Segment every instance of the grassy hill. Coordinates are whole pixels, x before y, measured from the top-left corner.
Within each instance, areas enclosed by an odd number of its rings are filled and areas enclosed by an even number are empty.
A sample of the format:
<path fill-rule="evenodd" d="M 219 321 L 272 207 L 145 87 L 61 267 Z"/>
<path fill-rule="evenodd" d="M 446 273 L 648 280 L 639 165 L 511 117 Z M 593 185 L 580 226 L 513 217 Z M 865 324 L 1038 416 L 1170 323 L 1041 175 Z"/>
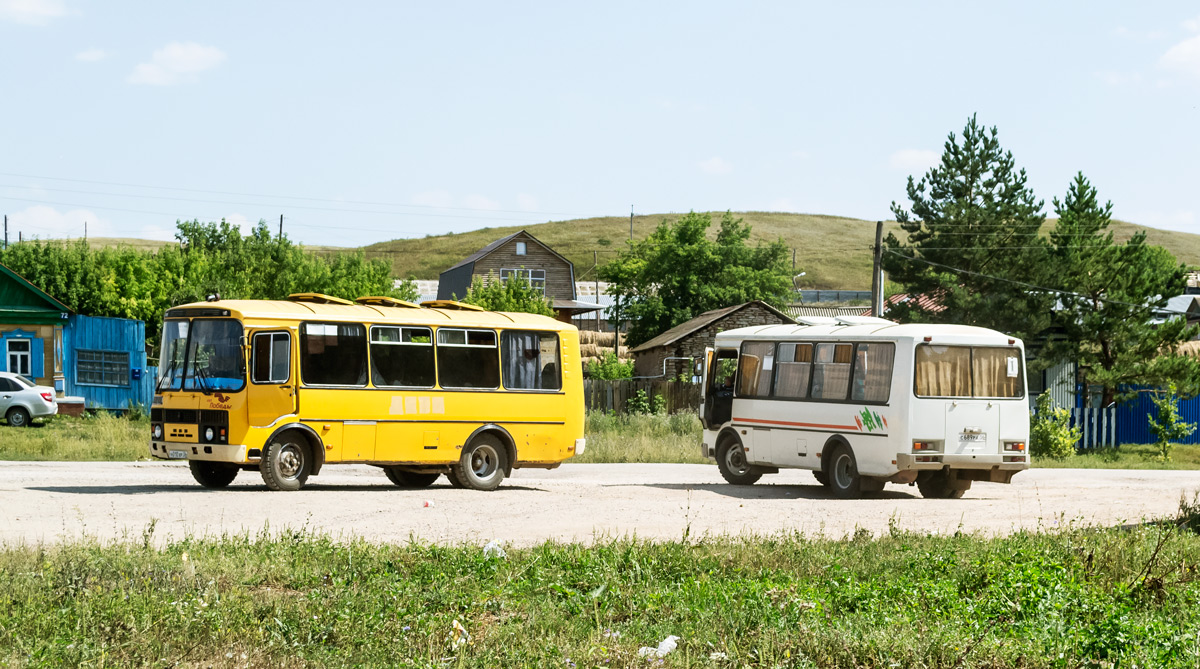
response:
<path fill-rule="evenodd" d="M 390 262 L 397 278 L 437 279 L 439 273 L 493 241 L 523 229 L 549 245 L 574 263 L 577 280 L 595 278 L 592 269 L 596 260 L 602 265 L 623 248 L 631 233 L 629 217 L 600 217 L 509 227 L 485 228 L 469 232 L 380 242 L 362 248 L 369 258 L 379 258 Z M 865 289 L 870 288 L 871 247 L 874 241 L 874 221 L 823 215 L 759 212 L 735 213 L 751 225 L 753 238 L 761 240 L 781 239 L 794 251 L 796 272 L 807 272 L 799 284 L 804 288 Z M 1200 235 L 1149 228 L 1115 220 L 1112 226 L 1118 240 L 1125 240 L 1140 230 L 1146 230 L 1149 243 L 1167 247 L 1180 261 L 1192 266 L 1200 266 Z M 633 217 L 633 235 L 638 239 L 646 237 L 662 220 L 675 221 L 681 214 L 653 214 Z M 95 246 L 124 244 L 151 249 L 170 243 L 145 240 L 96 238 L 88 241 Z M 338 253 L 354 249 L 323 246 L 305 246 L 316 253 Z M 901 232 L 893 221 L 885 224 L 885 231 Z M 713 212 L 714 223 L 722 212 Z"/>
<path fill-rule="evenodd" d="M 396 276 L 435 280 L 439 273 L 494 240 L 523 229 L 549 245 L 575 263 L 576 278 L 590 279 L 595 257 L 602 264 L 611 259 L 629 238 L 630 222 L 628 217 L 602 217 L 520 226 L 483 229 L 464 233 L 380 242 L 363 248 L 370 258 L 382 258 L 391 262 Z M 781 239 L 794 251 L 796 272 L 807 272 L 799 283 L 804 288 L 869 289 L 875 226 L 873 221 L 833 216 L 762 212 L 741 212 L 734 214 L 752 226 L 752 237 L 761 240 Z M 1126 240 L 1139 230 L 1146 230 L 1148 242 L 1166 247 L 1181 261 L 1191 266 L 1200 265 L 1200 235 L 1149 228 L 1115 220 L 1112 227 L 1118 240 Z M 640 239 L 648 235 L 661 221 L 677 219 L 681 214 L 634 216 L 633 237 Z M 884 231 L 903 233 L 895 222 L 887 222 Z M 721 213 L 713 212 L 713 235 Z M 1054 221 L 1047 221 L 1048 230 Z"/>

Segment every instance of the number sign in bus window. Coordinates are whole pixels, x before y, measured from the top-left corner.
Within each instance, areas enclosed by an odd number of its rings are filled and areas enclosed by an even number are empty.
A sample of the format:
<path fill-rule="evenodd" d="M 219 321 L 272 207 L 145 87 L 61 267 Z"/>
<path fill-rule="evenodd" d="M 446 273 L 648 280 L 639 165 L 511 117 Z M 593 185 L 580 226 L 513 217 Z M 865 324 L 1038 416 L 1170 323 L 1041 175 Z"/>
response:
<path fill-rule="evenodd" d="M 861 343 L 857 345 L 851 389 L 851 400 L 866 402 L 887 402 L 889 398 L 895 350 L 895 345 L 891 343 Z"/>
<path fill-rule="evenodd" d="M 290 377 L 290 341 L 287 333 L 279 332 L 272 333 L 259 333 L 254 335 L 252 357 L 252 367 L 253 371 L 252 382 L 260 384 L 278 384 L 287 382 Z"/>
<path fill-rule="evenodd" d="M 437 368 L 440 385 L 444 388 L 498 388 L 500 384 L 499 360 L 496 333 L 491 330 L 482 330 L 439 328 L 437 332 Z"/>
<path fill-rule="evenodd" d="M 751 342 L 745 344 L 740 359 L 739 372 L 738 395 L 744 397 L 766 397 L 770 395 L 774 364 L 774 350 L 775 344 L 770 342 Z"/>
<path fill-rule="evenodd" d="M 558 390 L 561 388 L 558 337 L 552 333 L 506 331 L 501 334 L 504 387 L 508 389 Z"/>
<path fill-rule="evenodd" d="M 301 354 L 300 359 L 302 380 L 307 384 L 365 386 L 367 377 L 366 327 L 360 324 L 331 324 L 303 323 L 301 335 Z"/>
<path fill-rule="evenodd" d="M 849 386 L 851 361 L 853 356 L 853 344 L 820 343 L 816 345 L 811 396 L 813 399 L 846 400 Z"/>
<path fill-rule="evenodd" d="M 434 348 L 431 329 L 424 327 L 372 326 L 370 347 L 373 384 L 380 387 L 433 387 L 435 382 Z"/>

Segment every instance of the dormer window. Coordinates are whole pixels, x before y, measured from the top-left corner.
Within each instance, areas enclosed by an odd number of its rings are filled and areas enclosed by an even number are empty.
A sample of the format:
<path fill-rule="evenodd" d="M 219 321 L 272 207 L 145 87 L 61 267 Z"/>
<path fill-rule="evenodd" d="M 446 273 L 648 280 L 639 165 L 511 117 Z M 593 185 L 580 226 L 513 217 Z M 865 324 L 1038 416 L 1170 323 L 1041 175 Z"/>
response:
<path fill-rule="evenodd" d="M 522 256 L 527 255 L 527 249 L 526 242 L 522 241 L 516 241 L 516 255 Z"/>

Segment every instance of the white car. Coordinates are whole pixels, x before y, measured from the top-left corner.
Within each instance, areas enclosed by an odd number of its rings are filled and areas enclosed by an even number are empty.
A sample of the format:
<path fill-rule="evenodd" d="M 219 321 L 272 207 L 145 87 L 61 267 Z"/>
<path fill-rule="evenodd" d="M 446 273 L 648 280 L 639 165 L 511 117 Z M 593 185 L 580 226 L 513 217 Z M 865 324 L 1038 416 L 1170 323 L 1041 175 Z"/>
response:
<path fill-rule="evenodd" d="M 54 388 L 35 385 L 24 377 L 14 373 L 0 372 L 0 415 L 4 416 L 11 427 L 27 427 L 33 418 L 55 415 L 58 411 Z"/>

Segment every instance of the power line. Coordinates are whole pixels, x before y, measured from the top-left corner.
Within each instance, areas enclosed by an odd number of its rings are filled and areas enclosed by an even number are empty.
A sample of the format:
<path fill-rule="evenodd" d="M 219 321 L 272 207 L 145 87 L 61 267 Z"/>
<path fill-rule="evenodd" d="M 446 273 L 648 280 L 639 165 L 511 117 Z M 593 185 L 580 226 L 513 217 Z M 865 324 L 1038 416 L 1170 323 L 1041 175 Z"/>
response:
<path fill-rule="evenodd" d="M 265 198 L 366 205 L 371 206 L 390 206 L 462 211 L 543 214 L 568 216 L 572 214 L 561 212 L 546 212 L 527 210 L 488 209 L 480 208 L 458 207 L 366 201 L 276 195 L 170 187 L 144 185 L 32 175 L 0 172 L 0 176 L 4 176 L 90 184 L 172 191 Z M 124 196 L 135 197 L 137 196 L 121 194 Z"/>

